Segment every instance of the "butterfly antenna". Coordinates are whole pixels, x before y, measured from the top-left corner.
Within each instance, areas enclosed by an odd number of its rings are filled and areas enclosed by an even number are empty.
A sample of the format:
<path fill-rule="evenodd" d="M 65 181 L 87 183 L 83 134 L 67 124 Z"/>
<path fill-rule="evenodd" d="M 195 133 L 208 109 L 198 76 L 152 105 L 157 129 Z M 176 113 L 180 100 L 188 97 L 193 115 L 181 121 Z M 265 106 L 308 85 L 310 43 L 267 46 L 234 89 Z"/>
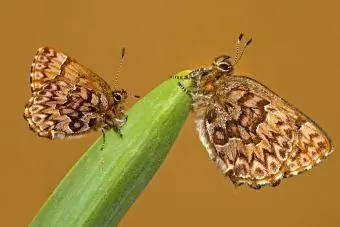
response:
<path fill-rule="evenodd" d="M 123 66 L 125 53 L 125 49 L 123 46 L 121 53 L 121 57 L 119 65 L 114 78 L 114 88 L 118 88 L 119 87 L 118 84 L 118 78 L 121 73 Z"/>
<path fill-rule="evenodd" d="M 233 65 L 236 65 L 239 61 L 243 55 L 245 51 L 246 48 L 251 44 L 252 40 L 252 38 L 250 38 L 243 46 L 241 50 L 240 48 L 241 42 L 244 35 L 245 34 L 241 33 L 238 38 L 236 47 L 236 51 L 234 60 Z"/>
<path fill-rule="evenodd" d="M 235 53 L 235 57 L 233 58 L 237 59 L 239 54 L 239 52 L 240 44 L 243 38 L 244 34 L 242 33 L 241 32 L 237 40 Z"/>

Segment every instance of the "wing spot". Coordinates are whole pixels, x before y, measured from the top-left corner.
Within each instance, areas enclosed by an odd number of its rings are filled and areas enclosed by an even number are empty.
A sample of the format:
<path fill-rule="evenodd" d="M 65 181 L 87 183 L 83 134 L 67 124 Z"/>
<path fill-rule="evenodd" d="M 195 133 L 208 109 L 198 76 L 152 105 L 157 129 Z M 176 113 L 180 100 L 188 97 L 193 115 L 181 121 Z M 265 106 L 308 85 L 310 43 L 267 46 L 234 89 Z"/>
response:
<path fill-rule="evenodd" d="M 222 145 L 226 144 L 228 141 L 228 137 L 226 133 L 225 129 L 221 128 L 223 127 L 216 126 L 213 131 L 213 140 L 215 144 Z"/>
<path fill-rule="evenodd" d="M 54 91 L 58 90 L 58 85 L 57 84 L 49 83 L 45 85 L 44 85 L 42 89 L 45 90 L 50 91 Z"/>
<path fill-rule="evenodd" d="M 209 108 L 206 114 L 206 118 L 209 124 L 210 124 L 216 119 L 217 115 L 216 111 L 212 108 L 210 110 Z"/>
<path fill-rule="evenodd" d="M 69 124 L 70 129 L 74 132 L 79 132 L 84 125 L 85 124 L 81 121 L 74 121 Z"/>
<path fill-rule="evenodd" d="M 94 118 L 92 118 L 90 119 L 88 124 L 90 128 L 91 128 L 96 125 L 97 120 Z"/>

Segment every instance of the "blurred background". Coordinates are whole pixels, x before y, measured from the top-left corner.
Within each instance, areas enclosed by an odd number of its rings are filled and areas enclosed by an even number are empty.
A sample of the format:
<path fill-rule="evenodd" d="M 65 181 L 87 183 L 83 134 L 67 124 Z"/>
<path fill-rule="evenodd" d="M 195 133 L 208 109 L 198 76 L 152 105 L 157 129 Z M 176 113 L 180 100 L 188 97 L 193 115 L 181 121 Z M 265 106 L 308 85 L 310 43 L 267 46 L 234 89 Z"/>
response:
<path fill-rule="evenodd" d="M 253 42 L 236 68 L 236 73 L 247 75 L 263 83 L 292 103 L 321 125 L 329 134 L 335 146 L 339 145 L 340 137 L 339 102 L 340 2 L 335 0 L 313 1 L 253 1 L 239 0 L 181 1 L 177 0 L 165 1 L 146 0 L 142 1 L 48 1 L 38 0 L 34 1 L 14 0 L 2 3 L 0 8 L 1 44 L 1 122 L 0 205 L 1 213 L 0 226 L 12 227 L 27 226 L 59 182 L 73 165 L 101 133 L 92 133 L 78 140 L 49 141 L 39 138 L 30 131 L 22 116 L 25 104 L 30 96 L 29 81 L 29 68 L 38 47 L 48 45 L 73 57 L 113 84 L 114 74 L 118 66 L 121 48 L 126 47 L 126 58 L 119 82 L 121 87 L 135 94 L 144 95 L 176 72 L 209 65 L 214 57 L 223 53 L 234 54 L 236 37 L 243 31 L 247 38 L 252 36 Z M 120 223 L 120 227 L 141 226 L 153 227 L 222 226 L 310 226 L 339 226 L 340 182 L 336 176 L 340 169 L 339 151 L 335 151 L 328 159 L 319 166 L 304 174 L 283 181 L 280 187 L 255 191 L 245 187 L 235 188 L 230 182 L 222 177 L 219 171 L 209 159 L 196 134 L 192 115 L 190 115 L 169 155 L 151 182 Z M 132 98 L 129 107 L 134 103 Z"/>

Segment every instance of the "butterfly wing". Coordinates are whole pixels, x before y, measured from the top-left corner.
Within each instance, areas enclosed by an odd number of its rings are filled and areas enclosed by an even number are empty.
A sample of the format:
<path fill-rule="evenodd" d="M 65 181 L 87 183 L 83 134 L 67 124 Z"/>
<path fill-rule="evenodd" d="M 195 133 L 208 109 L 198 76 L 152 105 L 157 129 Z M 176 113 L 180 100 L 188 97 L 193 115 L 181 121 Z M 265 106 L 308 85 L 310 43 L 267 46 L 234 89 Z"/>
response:
<path fill-rule="evenodd" d="M 314 122 L 279 96 L 260 83 L 249 78 L 241 76 L 228 76 L 222 78 L 215 83 L 217 88 L 214 94 L 194 97 L 194 103 L 193 108 L 196 115 L 196 127 L 201 141 L 206 148 L 210 156 L 216 163 L 225 175 L 229 177 L 235 185 L 247 184 L 253 188 L 258 188 L 268 184 L 275 186 L 279 184 L 282 178 L 296 175 L 306 170 L 310 169 L 331 153 L 333 148 L 330 140 L 323 130 Z"/>
<path fill-rule="evenodd" d="M 90 70 L 75 61 L 63 53 L 58 52 L 51 48 L 45 47 L 39 49 L 32 64 L 30 76 L 32 95 L 25 109 L 24 118 L 28 121 L 30 128 L 40 136 L 50 138 L 63 138 L 66 136 L 76 136 L 97 128 L 101 126 L 101 114 L 105 112 L 113 102 L 110 86 L 104 80 Z"/>
<path fill-rule="evenodd" d="M 76 84 L 98 92 L 101 92 L 109 98 L 108 102 L 112 103 L 111 90 L 110 86 L 99 76 L 87 68 L 65 54 L 48 47 L 43 47 L 38 49 L 38 50 L 31 66 L 30 79 L 31 88 L 32 92 L 39 90 L 43 86 L 45 82 L 53 80 L 62 80 L 67 82 L 71 84 Z"/>
<path fill-rule="evenodd" d="M 73 136 L 77 136 L 100 127 L 102 122 L 101 115 L 100 97 L 93 90 L 77 85 L 68 83 L 64 81 L 53 80 L 44 83 L 38 91 L 33 92 L 32 96 L 26 106 L 24 114 L 24 118 L 28 121 L 30 128 L 40 136 L 51 139 L 58 138 L 63 138 Z"/>

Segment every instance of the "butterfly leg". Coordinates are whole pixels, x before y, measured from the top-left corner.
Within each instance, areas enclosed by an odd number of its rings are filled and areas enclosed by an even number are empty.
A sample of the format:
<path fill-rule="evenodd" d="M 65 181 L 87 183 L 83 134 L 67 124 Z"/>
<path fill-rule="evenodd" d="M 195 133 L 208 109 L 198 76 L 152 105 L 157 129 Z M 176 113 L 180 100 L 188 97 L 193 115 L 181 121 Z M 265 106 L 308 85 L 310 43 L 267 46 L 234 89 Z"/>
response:
<path fill-rule="evenodd" d="M 184 76 L 180 76 L 174 75 L 169 78 L 174 79 L 183 80 L 190 79 L 189 75 L 191 74 L 190 72 L 188 75 Z"/>
<path fill-rule="evenodd" d="M 123 137 L 123 134 L 121 132 L 122 127 L 124 126 L 127 121 L 128 117 L 127 115 L 123 115 L 123 119 L 115 119 L 114 122 L 113 128 L 115 132 L 116 132 L 118 136 Z"/>
<path fill-rule="evenodd" d="M 187 94 L 190 96 L 190 91 L 181 83 L 179 82 L 177 83 L 180 88 Z"/>
<path fill-rule="evenodd" d="M 118 119 L 120 129 L 121 128 L 126 124 L 126 123 L 128 119 L 128 115 L 123 112 L 125 111 L 121 111 L 122 116 L 121 119 Z"/>
<path fill-rule="evenodd" d="M 101 129 L 103 137 L 103 142 L 102 142 L 100 150 L 103 150 L 106 142 L 106 136 L 104 128 Z"/>
<path fill-rule="evenodd" d="M 115 124 L 113 128 L 114 130 L 118 135 L 118 136 L 123 137 L 123 136 L 120 130 L 122 126 L 118 125 L 120 124 L 115 122 Z M 100 150 L 103 150 L 105 146 L 106 142 L 106 132 L 104 128 L 101 129 L 101 130 L 103 138 L 103 142 L 102 142 Z"/>
<path fill-rule="evenodd" d="M 189 73 L 188 75 L 184 76 L 179 76 L 175 75 L 171 76 L 171 79 L 186 80 L 198 77 L 199 76 L 210 72 L 211 70 L 211 68 L 199 68 L 197 69 L 196 69 Z"/>
<path fill-rule="evenodd" d="M 119 130 L 118 128 L 116 132 L 118 136 L 122 138 L 123 137 L 123 133 L 122 135 L 120 128 Z"/>
<path fill-rule="evenodd" d="M 185 76 L 177 76 L 175 75 L 171 77 L 172 79 L 185 80 L 190 80 L 192 81 L 192 85 L 194 88 L 194 90 L 201 90 L 201 84 L 198 82 L 201 81 L 202 76 L 210 72 L 211 70 L 211 68 L 198 68 L 187 75 Z M 178 82 L 178 86 L 186 93 L 190 96 L 192 96 L 192 91 L 189 91 L 182 83 Z"/>

